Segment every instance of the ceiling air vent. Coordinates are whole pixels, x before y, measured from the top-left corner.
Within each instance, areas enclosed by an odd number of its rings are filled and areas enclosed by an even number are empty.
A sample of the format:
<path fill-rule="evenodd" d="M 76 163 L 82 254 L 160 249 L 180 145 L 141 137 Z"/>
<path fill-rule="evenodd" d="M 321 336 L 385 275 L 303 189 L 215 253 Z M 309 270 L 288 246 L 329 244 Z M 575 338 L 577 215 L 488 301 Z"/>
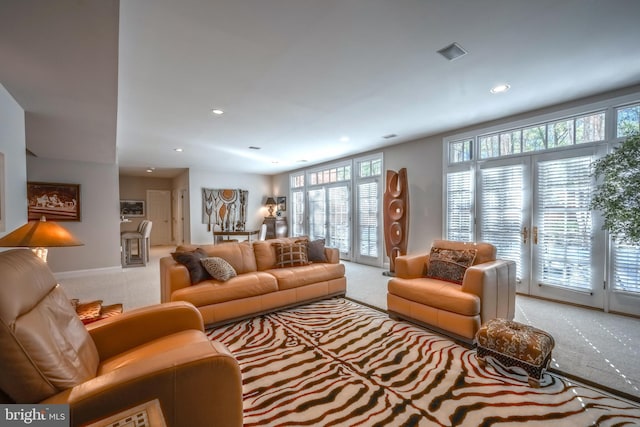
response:
<path fill-rule="evenodd" d="M 459 44 L 454 42 L 454 43 L 439 50 L 437 52 L 450 61 L 454 60 L 458 58 L 467 54 L 467 53 Z"/>

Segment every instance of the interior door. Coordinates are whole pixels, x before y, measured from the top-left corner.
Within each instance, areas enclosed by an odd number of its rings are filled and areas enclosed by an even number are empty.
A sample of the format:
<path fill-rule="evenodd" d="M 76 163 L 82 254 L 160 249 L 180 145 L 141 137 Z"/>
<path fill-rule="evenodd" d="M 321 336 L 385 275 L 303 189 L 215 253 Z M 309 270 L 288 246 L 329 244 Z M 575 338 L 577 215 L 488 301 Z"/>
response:
<path fill-rule="evenodd" d="M 148 212 L 147 217 L 152 223 L 150 242 L 153 245 L 169 245 L 172 243 L 171 236 L 171 192 L 168 190 L 147 190 L 147 200 Z"/>

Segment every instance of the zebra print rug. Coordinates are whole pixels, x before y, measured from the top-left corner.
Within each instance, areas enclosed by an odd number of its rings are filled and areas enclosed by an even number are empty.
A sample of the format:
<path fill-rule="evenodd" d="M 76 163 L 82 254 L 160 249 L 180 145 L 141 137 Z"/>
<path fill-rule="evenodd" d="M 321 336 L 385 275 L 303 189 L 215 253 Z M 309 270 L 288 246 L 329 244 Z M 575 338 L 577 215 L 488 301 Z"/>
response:
<path fill-rule="evenodd" d="M 499 426 L 525 424 L 529 426 L 617 426 L 640 425 L 640 405 L 607 394 L 547 372 L 540 388 L 531 388 L 522 377 L 505 375 L 489 365 L 484 369 L 479 367 L 475 352 L 442 337 L 407 323 L 391 320 L 384 314 L 340 297 L 254 318 L 207 331 L 209 337 L 227 345 L 239 362 L 243 377 L 245 426 Z"/>

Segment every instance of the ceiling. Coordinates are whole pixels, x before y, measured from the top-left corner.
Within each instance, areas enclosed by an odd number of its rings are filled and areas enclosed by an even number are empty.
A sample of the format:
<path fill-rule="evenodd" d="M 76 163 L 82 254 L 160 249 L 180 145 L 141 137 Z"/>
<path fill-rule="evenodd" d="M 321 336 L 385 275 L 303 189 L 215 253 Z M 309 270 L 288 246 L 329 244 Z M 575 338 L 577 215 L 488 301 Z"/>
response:
<path fill-rule="evenodd" d="M 120 0 L 55 0 L 0 0 L 0 81 L 27 112 L 27 147 L 38 156 L 100 162 L 118 162 L 122 174 L 167 177 L 186 167 L 225 172 L 274 174 L 587 96 L 640 83 L 640 3 L 636 0 L 395 0 Z M 450 62 L 436 52 L 453 42 L 459 43 L 469 54 Z M 500 82 L 512 86 L 506 93 L 490 94 L 489 89 Z M 216 107 L 225 111 L 221 116 L 210 113 Z"/>

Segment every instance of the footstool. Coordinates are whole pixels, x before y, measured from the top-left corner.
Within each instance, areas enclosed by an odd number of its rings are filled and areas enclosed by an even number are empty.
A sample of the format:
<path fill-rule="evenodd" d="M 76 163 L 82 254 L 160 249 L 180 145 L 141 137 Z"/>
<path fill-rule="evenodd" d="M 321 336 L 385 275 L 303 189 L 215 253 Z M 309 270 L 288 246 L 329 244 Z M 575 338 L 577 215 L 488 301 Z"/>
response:
<path fill-rule="evenodd" d="M 525 371 L 528 376 L 528 381 L 530 385 L 535 387 L 539 386 L 541 378 L 551 359 L 551 353 L 555 343 L 553 337 L 545 331 L 513 321 L 498 318 L 490 320 L 481 326 L 476 336 L 478 360 L 484 364 L 488 355 L 504 368 L 508 369 L 516 367 Z"/>

